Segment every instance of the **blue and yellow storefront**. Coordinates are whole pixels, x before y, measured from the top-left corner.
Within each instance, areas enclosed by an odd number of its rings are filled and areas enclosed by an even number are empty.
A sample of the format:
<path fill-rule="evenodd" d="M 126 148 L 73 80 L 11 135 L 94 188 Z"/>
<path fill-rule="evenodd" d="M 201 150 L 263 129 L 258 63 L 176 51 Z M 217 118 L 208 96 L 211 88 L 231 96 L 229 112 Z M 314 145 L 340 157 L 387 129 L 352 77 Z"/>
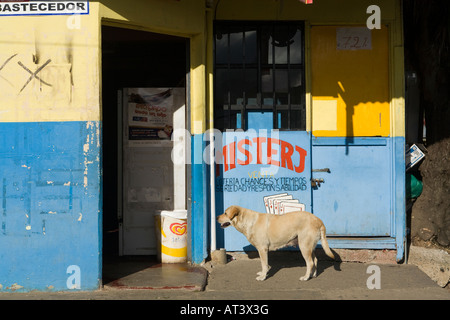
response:
<path fill-rule="evenodd" d="M 31 1 L 28 6 L 2 6 L 0 13 L 0 70 L 1 152 L 0 171 L 2 205 L 0 239 L 0 291 L 23 290 L 96 290 L 102 285 L 102 262 L 107 251 L 123 250 L 123 237 L 108 239 L 110 230 L 124 230 L 121 205 L 132 199 L 137 207 L 141 191 L 143 203 L 166 203 L 170 209 L 187 209 L 188 260 L 199 264 L 214 250 L 222 247 L 229 251 L 252 250 L 245 238 L 230 228 L 223 231 L 217 228 L 214 218 L 232 203 L 270 214 L 278 214 L 293 207 L 311 211 L 325 222 L 331 248 L 395 250 L 398 262 L 404 258 L 406 235 L 405 197 L 405 121 L 402 18 L 400 1 L 318 0 L 308 5 L 296 0 L 218 0 L 112 1 L 73 1 L 71 7 L 41 6 L 45 1 Z M 128 87 L 177 87 L 185 93 L 183 116 L 185 170 L 182 175 L 168 176 L 176 180 L 171 196 L 156 190 L 157 174 L 144 173 L 148 181 L 124 195 L 118 172 L 123 160 L 118 145 L 122 133 L 117 124 L 122 111 L 118 109 L 117 89 Z M 139 41 L 154 44 L 143 54 Z M 138 237 L 123 233 L 135 248 Z M 152 166 L 150 172 L 165 172 L 166 166 Z M 118 249 L 110 243 L 122 241 Z M 367 10 L 374 4 L 379 11 Z"/>

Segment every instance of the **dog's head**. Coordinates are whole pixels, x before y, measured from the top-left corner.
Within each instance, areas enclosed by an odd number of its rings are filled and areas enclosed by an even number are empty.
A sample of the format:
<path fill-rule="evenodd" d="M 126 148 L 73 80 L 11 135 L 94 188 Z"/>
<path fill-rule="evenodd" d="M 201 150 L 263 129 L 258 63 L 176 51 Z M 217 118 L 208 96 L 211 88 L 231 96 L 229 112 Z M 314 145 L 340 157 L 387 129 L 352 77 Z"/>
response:
<path fill-rule="evenodd" d="M 218 216 L 217 218 L 217 222 L 222 226 L 220 227 L 225 228 L 231 225 L 234 225 L 235 222 L 235 218 L 240 214 L 240 210 L 241 208 L 237 206 L 229 206 L 231 207 L 227 208 L 223 214 Z"/>

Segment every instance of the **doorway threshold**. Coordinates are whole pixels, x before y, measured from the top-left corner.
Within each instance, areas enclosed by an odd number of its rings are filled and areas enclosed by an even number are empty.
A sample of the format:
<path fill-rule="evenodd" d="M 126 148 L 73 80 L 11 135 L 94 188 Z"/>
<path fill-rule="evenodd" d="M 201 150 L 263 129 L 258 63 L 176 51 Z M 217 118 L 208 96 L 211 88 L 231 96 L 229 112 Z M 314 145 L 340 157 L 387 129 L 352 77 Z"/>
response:
<path fill-rule="evenodd" d="M 141 290 L 176 290 L 203 291 L 206 285 L 207 277 L 207 272 L 204 268 L 190 265 L 189 263 L 182 263 L 170 264 L 158 262 L 155 256 L 127 256 L 123 257 L 117 257 L 105 259 L 103 263 L 103 289 Z"/>

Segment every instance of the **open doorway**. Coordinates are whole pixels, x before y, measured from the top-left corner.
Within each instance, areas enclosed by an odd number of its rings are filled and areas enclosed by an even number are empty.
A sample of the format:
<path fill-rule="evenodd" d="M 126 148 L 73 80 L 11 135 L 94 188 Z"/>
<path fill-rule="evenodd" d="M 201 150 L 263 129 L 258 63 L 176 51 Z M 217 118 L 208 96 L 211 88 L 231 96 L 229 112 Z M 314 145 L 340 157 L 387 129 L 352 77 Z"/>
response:
<path fill-rule="evenodd" d="M 128 91 L 124 88 L 152 88 L 156 90 L 169 90 L 185 97 L 187 66 L 187 58 L 188 40 L 183 38 L 130 29 L 107 26 L 102 26 L 102 123 L 103 207 L 103 262 L 118 261 L 120 256 L 127 256 L 128 260 L 133 257 L 137 260 L 150 259 L 155 259 L 154 250 L 148 250 L 134 255 L 132 251 L 128 253 L 123 251 L 123 237 L 121 225 L 123 221 L 121 201 L 125 202 L 129 200 L 129 196 L 122 190 L 123 171 L 123 153 L 121 140 L 122 122 L 124 95 Z M 161 191 L 159 198 L 166 201 L 160 209 L 173 210 L 173 194 L 168 196 Z M 152 154 L 160 153 L 160 149 L 146 150 L 148 156 L 141 157 L 140 161 L 159 161 L 152 158 Z M 163 204 L 158 202 L 158 190 L 153 190 L 157 195 L 151 195 L 146 201 L 156 207 Z M 154 230 L 151 231 L 148 237 L 154 237 Z M 148 134 L 147 139 L 151 139 L 148 129 L 144 134 Z M 135 228 L 131 235 L 135 232 L 139 232 L 139 228 Z M 145 173 L 152 179 L 151 172 Z M 137 235 L 133 241 L 140 241 Z M 143 230 L 150 231 L 148 225 Z M 142 247 L 149 245 L 143 242 Z M 134 134 L 142 134 L 137 130 Z M 184 112 L 184 122 L 186 117 Z"/>

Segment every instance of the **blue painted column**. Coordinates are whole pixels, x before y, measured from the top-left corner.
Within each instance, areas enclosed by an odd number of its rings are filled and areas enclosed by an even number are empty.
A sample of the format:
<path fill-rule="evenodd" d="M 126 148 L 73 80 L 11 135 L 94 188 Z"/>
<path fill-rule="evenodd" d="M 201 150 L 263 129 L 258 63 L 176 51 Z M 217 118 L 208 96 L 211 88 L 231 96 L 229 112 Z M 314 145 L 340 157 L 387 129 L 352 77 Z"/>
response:
<path fill-rule="evenodd" d="M 395 233 L 397 252 L 396 260 L 399 262 L 404 258 L 406 238 L 406 211 L 405 178 L 405 137 L 394 137 L 393 140 L 394 159 L 393 164 L 393 203 L 393 207 L 395 219 Z"/>
<path fill-rule="evenodd" d="M 203 134 L 192 135 L 191 142 L 191 158 L 192 162 L 191 167 L 191 190 L 192 194 L 191 197 L 192 201 L 191 214 L 191 259 L 193 263 L 201 263 L 208 255 L 208 248 L 207 213 L 209 212 L 208 203 L 208 178 L 207 166 L 203 159 L 203 152 L 205 148 L 205 143 L 203 138 Z"/>

